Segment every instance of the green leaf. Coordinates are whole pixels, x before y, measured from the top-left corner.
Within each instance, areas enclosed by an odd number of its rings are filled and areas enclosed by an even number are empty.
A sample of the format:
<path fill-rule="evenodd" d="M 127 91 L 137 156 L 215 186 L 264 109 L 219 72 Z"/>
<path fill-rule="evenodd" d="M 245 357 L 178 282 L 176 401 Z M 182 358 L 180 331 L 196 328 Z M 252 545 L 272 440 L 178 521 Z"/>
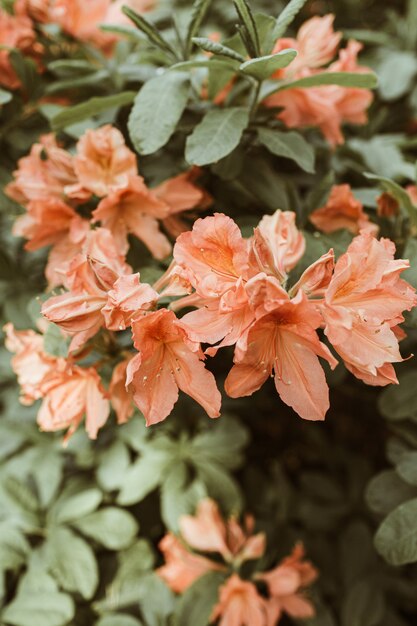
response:
<path fill-rule="evenodd" d="M 205 431 L 195 436 L 192 440 L 189 447 L 189 453 L 193 461 L 204 464 L 205 462 L 218 464 L 228 469 L 234 469 L 238 467 L 242 464 L 244 458 L 242 452 L 244 447 L 248 444 L 249 438 L 249 433 L 239 420 L 231 416 L 226 415 L 222 415 L 223 419 L 209 422 Z"/>
<path fill-rule="evenodd" d="M 61 482 L 63 472 L 64 458 L 62 454 L 54 450 L 49 446 L 40 446 L 36 451 L 31 472 L 35 480 L 40 502 L 43 508 L 47 507 L 55 496 Z"/>
<path fill-rule="evenodd" d="M 212 463 L 204 462 L 197 462 L 197 459 L 193 459 L 196 464 L 197 474 L 202 483 L 206 486 L 209 496 L 220 503 L 223 509 L 230 513 L 235 514 L 241 510 L 242 506 L 242 500 L 241 491 L 237 483 L 223 468 Z"/>
<path fill-rule="evenodd" d="M 96 621 L 95 626 L 142 626 L 142 622 L 135 618 L 129 615 L 119 614 L 114 614 L 112 615 L 107 615 L 103 617 L 97 622 Z"/>
<path fill-rule="evenodd" d="M 265 80 L 278 70 L 286 67 L 294 60 L 297 55 L 297 50 L 289 48 L 274 54 L 253 59 L 244 62 L 240 67 L 240 71 L 254 78 L 259 81 Z"/>
<path fill-rule="evenodd" d="M 92 598 L 97 587 L 98 583 L 98 570 L 96 560 L 93 552 L 89 545 L 67 528 L 62 527 L 50 530 L 45 546 L 45 550 L 46 560 L 51 573 L 63 589 L 72 592 L 78 592 L 87 600 Z"/>
<path fill-rule="evenodd" d="M 307 0 L 290 0 L 283 11 L 281 12 L 276 21 L 275 27 L 273 33 L 274 39 L 276 40 L 281 37 L 285 32 L 287 28 L 292 22 L 297 14 L 303 7 Z"/>
<path fill-rule="evenodd" d="M 130 455 L 127 447 L 121 440 L 117 440 L 112 443 L 110 447 L 100 454 L 99 463 L 97 470 L 97 479 L 100 486 L 107 491 L 112 491 L 122 487 L 126 473 L 130 464 Z"/>
<path fill-rule="evenodd" d="M 414 79 L 417 73 L 417 60 L 414 53 L 404 51 L 388 49 L 381 49 L 381 59 L 376 68 L 379 84 L 379 91 L 383 99 L 387 101 L 391 101 L 401 97 L 408 92 L 414 83 Z"/>
<path fill-rule="evenodd" d="M 216 109 L 209 111 L 203 119 L 194 129 L 193 133 L 187 138 L 185 155 L 188 163 L 195 165 L 206 165 L 215 162 L 228 155 L 239 143 L 243 133 L 249 122 L 249 113 L 247 109 L 235 107 L 224 109 Z"/>
<path fill-rule="evenodd" d="M 368 89 L 374 89 L 377 85 L 377 78 L 375 74 L 371 73 L 337 72 L 321 72 L 321 73 L 292 81 L 285 82 L 283 81 L 273 83 L 271 81 L 265 84 L 261 91 L 260 100 L 262 100 L 274 93 L 285 90 L 297 88 L 307 88 L 328 85 L 335 85 L 349 87 Z"/>
<path fill-rule="evenodd" d="M 164 39 L 156 28 L 141 15 L 128 6 L 123 6 L 122 9 L 123 13 L 145 34 L 151 43 L 155 45 L 165 52 L 171 53 L 173 56 L 177 56 L 171 45 Z"/>
<path fill-rule="evenodd" d="M 245 61 L 244 57 L 232 49 L 219 43 L 213 41 L 209 39 L 201 37 L 193 37 L 193 42 L 200 48 L 208 52 L 212 53 L 216 55 L 224 56 L 232 59 L 241 63 Z"/>
<path fill-rule="evenodd" d="M 98 97 L 93 97 L 86 101 L 77 105 L 67 108 L 52 118 L 51 123 L 52 130 L 57 131 L 64 129 L 68 126 L 72 125 L 109 109 L 124 106 L 133 102 L 136 94 L 132 91 L 126 91 L 113 95 Z"/>
<path fill-rule="evenodd" d="M 62 626 L 70 621 L 74 615 L 74 605 L 72 599 L 66 594 L 53 591 L 46 592 L 27 592 L 20 594 L 6 607 L 2 613 L 2 619 L 8 624 L 15 626 Z"/>
<path fill-rule="evenodd" d="M 258 133 L 259 141 L 272 153 L 278 156 L 288 158 L 294 161 L 304 170 L 310 173 L 314 173 L 315 152 L 312 146 L 297 132 L 285 132 L 264 128 L 259 128 Z"/>
<path fill-rule="evenodd" d="M 119 504 L 126 505 L 133 504 L 142 500 L 160 484 L 167 470 L 167 466 L 173 458 L 169 455 L 163 454 L 148 453 L 141 457 L 134 463 L 130 466 L 126 472 L 125 478 L 117 500 Z"/>
<path fill-rule="evenodd" d="M 375 546 L 380 555 L 384 557 L 391 565 L 399 566 L 409 563 L 413 563 L 417 561 L 417 527 L 416 523 L 417 515 L 417 497 L 401 505 L 389 514 L 387 518 L 383 521 L 378 530 L 375 537 Z"/>
<path fill-rule="evenodd" d="M 219 587 L 225 582 L 226 574 L 218 572 L 209 572 L 200 578 L 182 594 L 176 608 L 174 615 L 174 626 L 207 626 L 213 609 L 218 600 Z"/>
<path fill-rule="evenodd" d="M 417 488 L 414 488 L 406 483 L 400 478 L 395 470 L 385 470 L 372 478 L 366 489 L 365 496 L 366 501 L 370 509 L 376 513 L 382 515 L 386 515 L 392 511 L 401 504 L 417 496 Z"/>
<path fill-rule="evenodd" d="M 89 488 L 74 494 L 67 495 L 65 493 L 59 498 L 51 509 L 49 515 L 49 520 L 56 524 L 68 522 L 87 515 L 96 510 L 102 499 L 102 494 L 100 490 L 95 488 Z"/>
<path fill-rule="evenodd" d="M 191 12 L 191 16 L 187 31 L 185 42 L 185 57 L 188 58 L 192 47 L 192 44 L 195 43 L 194 38 L 197 33 L 206 14 L 210 4 L 212 0 L 195 0 L 192 7 Z"/>
<path fill-rule="evenodd" d="M 145 576 L 139 581 L 137 593 L 137 599 L 140 605 L 142 614 L 147 626 L 159 626 L 167 623 L 168 618 L 172 613 L 174 608 L 175 598 L 173 593 L 157 574 L 154 572 Z"/>
<path fill-rule="evenodd" d="M 140 154 L 151 154 L 166 144 L 175 130 L 188 101 L 189 91 L 189 75 L 183 72 L 167 72 L 148 81 L 137 94 L 128 122 L 129 133 L 136 150 Z"/>
<path fill-rule="evenodd" d="M 134 517 L 126 511 L 113 507 L 107 507 L 73 522 L 73 524 L 79 531 L 97 541 L 110 550 L 119 550 L 128 547 L 133 541 L 138 531 L 138 525 Z"/>
<path fill-rule="evenodd" d="M 399 385 L 387 387 L 379 397 L 379 408 L 382 414 L 388 419 L 394 421 L 401 420 L 410 417 L 417 417 L 417 389 L 416 385 L 417 375 L 417 370 L 413 369 L 399 375 Z"/>
<path fill-rule="evenodd" d="M 410 198 L 406 199 L 406 193 L 404 189 L 400 192 L 391 179 L 396 178 L 410 178 L 414 177 L 414 168 L 413 164 L 406 161 L 398 145 L 399 141 L 398 137 L 394 135 L 378 135 L 369 140 L 363 140 L 356 138 L 349 141 L 349 147 L 356 151 L 363 159 L 368 168 L 377 173 L 377 176 L 367 173 L 363 173 L 367 178 L 374 181 L 378 180 L 382 188 L 391 193 L 410 214 L 409 206 L 413 207 Z M 414 206 L 413 212 L 415 215 L 416 211 Z"/>
<path fill-rule="evenodd" d="M 401 478 L 409 484 L 417 487 L 417 451 L 411 451 L 413 452 L 406 453 L 401 457 L 400 461 L 396 467 L 396 469 Z"/>
<path fill-rule="evenodd" d="M 384 597 L 380 588 L 371 580 L 358 580 L 351 588 L 344 599 L 342 606 L 342 615 L 341 626 L 377 626 L 384 615 L 385 609 Z"/>
<path fill-rule="evenodd" d="M 6 104 L 12 100 L 13 94 L 5 90 L 0 88 L 0 105 Z"/>
<path fill-rule="evenodd" d="M 161 512 L 163 520 L 168 527 L 176 533 L 179 529 L 178 522 L 181 515 L 193 513 L 197 504 L 207 493 L 204 487 L 204 484 L 197 480 L 190 481 L 185 463 L 180 463 L 171 469 L 162 485 L 161 494 Z"/>
<path fill-rule="evenodd" d="M 265 206 L 267 210 L 274 211 L 277 209 L 288 210 L 292 209 L 287 191 L 287 184 L 288 182 L 284 176 L 280 175 L 272 165 L 270 159 L 258 158 L 254 159 L 252 156 L 246 158 L 244 164 L 239 180 L 249 194 L 264 205 L 263 210 L 265 213 Z"/>
<path fill-rule="evenodd" d="M 30 552 L 31 548 L 24 535 L 10 522 L 2 521 L 0 524 L 0 570 L 14 569 L 25 563 Z"/>
<path fill-rule="evenodd" d="M 248 51 L 250 55 L 256 57 L 260 55 L 260 43 L 256 24 L 250 6 L 246 0 L 233 0 L 236 9 L 249 39 L 250 45 Z"/>

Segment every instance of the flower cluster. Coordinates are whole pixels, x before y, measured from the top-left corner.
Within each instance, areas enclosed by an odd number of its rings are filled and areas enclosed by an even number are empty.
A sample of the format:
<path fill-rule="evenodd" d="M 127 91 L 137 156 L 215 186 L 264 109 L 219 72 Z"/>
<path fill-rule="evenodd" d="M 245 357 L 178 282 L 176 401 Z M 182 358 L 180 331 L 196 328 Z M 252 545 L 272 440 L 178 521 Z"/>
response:
<path fill-rule="evenodd" d="M 403 313 L 416 305 L 414 289 L 399 277 L 409 262 L 394 259 L 394 244 L 386 239 L 375 239 L 376 230 L 346 184 L 332 188 L 327 204 L 311 214 L 311 222 L 328 232 L 343 226 L 358 234 L 336 263 L 331 249 L 306 269 L 294 285 L 291 273 L 305 253 L 305 238 L 295 223 L 295 213 L 279 211 L 263 217 L 252 236 L 245 240 L 234 220 L 221 213 L 196 220 L 191 231 L 184 231 L 176 238 L 171 266 L 157 282 L 150 286 L 126 262 L 129 232 L 142 240 L 157 259 L 169 255 L 172 246 L 159 225 L 181 210 L 206 203 L 206 194 L 192 182 L 194 174 L 186 172 L 150 190 L 138 173 L 136 159 L 114 127 L 107 126 L 87 132 L 78 143 L 75 156 L 67 152 L 49 136 L 33 147 L 30 155 L 22 159 L 7 192 L 26 206 L 26 213 L 16 221 L 15 233 L 26 237 L 29 250 L 52 244 L 46 273 L 51 286 L 62 284 L 67 290 L 44 301 L 42 314 L 70 337 L 69 360 L 52 365 L 65 376 L 85 354 L 89 341 L 102 329 L 108 334 L 131 328 L 134 352 L 124 351 L 122 361 L 116 363 L 110 389 L 102 398 L 113 396 L 119 422 L 123 422 L 132 414 L 132 399 L 150 425 L 164 420 L 171 412 L 181 390 L 198 402 L 212 418 L 220 415 L 221 399 L 214 376 L 203 364 L 207 356 L 213 357 L 221 347 L 234 346 L 234 363 L 225 381 L 225 393 L 234 398 L 250 395 L 272 377 L 280 398 L 306 420 L 322 420 L 329 406 L 328 388 L 320 359 L 325 359 L 333 369 L 338 362 L 320 335 L 322 331 L 352 374 L 371 385 L 384 385 L 397 381 L 392 363 L 402 361 L 398 343 L 404 332 L 399 329 Z M 62 428 L 63 424 L 43 407 L 39 419 L 43 429 Z M 101 417 L 87 418 L 87 429 L 92 437 L 107 419 L 108 407 Z M 52 407 L 50 385 L 36 380 L 37 397 L 48 397 L 48 406 Z M 76 212 L 87 203 L 95 203 L 90 220 Z M 71 433 L 80 421 L 79 412 L 65 419 Z M 39 337 L 34 348 L 25 347 L 25 359 L 32 348 L 39 358 Z M 90 378 L 98 390 L 99 378 L 96 369 Z M 179 310 L 194 308 L 178 318 Z"/>
<path fill-rule="evenodd" d="M 304 550 L 301 544 L 297 545 L 291 554 L 270 571 L 253 573 L 250 579 L 243 579 L 238 572 L 243 563 L 260 559 L 265 553 L 265 537 L 263 533 L 253 534 L 254 520 L 248 515 L 243 528 L 234 517 L 224 522 L 215 502 L 207 498 L 200 502 L 195 516 L 183 515 L 179 520 L 180 538 L 169 532 L 160 543 L 160 548 L 167 563 L 156 571 L 174 592 L 182 593 L 199 578 L 211 571 L 224 573 L 225 580 L 219 591 L 218 601 L 213 609 L 210 622 L 220 619 L 220 626 L 275 626 L 283 614 L 296 618 L 306 618 L 314 616 L 314 608 L 304 591 L 317 578 L 317 572 L 310 562 L 304 560 Z M 208 558 L 213 555 L 221 556 L 221 562 Z M 262 585 L 266 591 L 262 592 Z"/>
<path fill-rule="evenodd" d="M 343 135 L 340 128 L 343 123 L 364 124 L 367 120 L 366 111 L 373 99 L 372 93 L 365 89 L 328 85 L 308 88 L 288 88 L 268 97 L 265 104 L 272 107 L 279 107 L 283 109 L 277 116 L 289 127 L 294 128 L 313 126 L 318 127 L 331 145 L 343 144 Z M 294 81 L 314 76 L 324 72 L 342 72 L 365 73 L 370 69 L 358 65 L 357 57 L 363 45 L 353 39 L 349 41 L 346 48 L 338 49 L 343 33 L 333 31 L 334 16 L 329 14 L 322 17 L 314 17 L 304 23 L 298 31 L 296 38 L 281 38 L 275 43 L 273 54 L 289 48 L 295 49 L 298 53 L 296 58 L 286 69 L 280 70 L 275 74 L 275 78 Z M 332 62 L 337 52 L 339 57 Z"/>

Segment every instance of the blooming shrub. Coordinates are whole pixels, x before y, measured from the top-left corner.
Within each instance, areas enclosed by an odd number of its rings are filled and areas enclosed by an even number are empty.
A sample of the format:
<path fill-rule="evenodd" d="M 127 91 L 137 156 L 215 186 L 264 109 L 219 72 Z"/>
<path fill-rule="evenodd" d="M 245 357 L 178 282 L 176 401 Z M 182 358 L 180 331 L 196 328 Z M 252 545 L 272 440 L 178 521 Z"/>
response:
<path fill-rule="evenodd" d="M 328 5 L 296 0 L 271 8 L 264 0 L 125 0 L 4 0 L 0 5 L 1 232 L 0 267 L 3 330 L 0 438 L 0 622 L 6 626 L 281 626 L 412 626 L 416 613 L 417 458 L 416 435 L 417 220 L 416 149 L 417 3 L 413 0 L 390 9 L 343 0 Z"/>

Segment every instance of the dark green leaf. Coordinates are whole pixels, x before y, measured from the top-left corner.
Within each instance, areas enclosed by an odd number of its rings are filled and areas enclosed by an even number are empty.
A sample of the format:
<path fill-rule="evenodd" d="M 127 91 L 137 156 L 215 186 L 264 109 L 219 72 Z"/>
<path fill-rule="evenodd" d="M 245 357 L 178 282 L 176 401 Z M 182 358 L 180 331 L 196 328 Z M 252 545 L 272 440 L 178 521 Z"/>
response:
<path fill-rule="evenodd" d="M 371 580 L 358 580 L 351 588 L 344 599 L 342 607 L 342 626 L 376 626 L 380 621 L 384 614 L 385 608 L 384 597 L 380 588 Z"/>
<path fill-rule="evenodd" d="M 409 485 L 402 480 L 394 470 L 385 470 L 373 478 L 368 485 L 365 494 L 366 501 L 371 510 L 381 515 L 386 515 L 392 511 L 401 504 L 417 496 L 417 489 Z"/>
<path fill-rule="evenodd" d="M 189 24 L 185 41 L 185 55 L 187 59 L 189 55 L 194 41 L 195 34 L 197 34 L 211 2 L 211 0 L 195 0 L 191 10 L 191 16 Z"/>
<path fill-rule="evenodd" d="M 297 51 L 293 49 L 286 49 L 274 54 L 245 61 L 240 67 L 240 71 L 247 75 L 251 76 L 259 81 L 265 80 L 278 70 L 286 67 L 294 60 L 297 55 Z"/>
<path fill-rule="evenodd" d="M 132 542 L 138 531 L 138 525 L 135 519 L 129 512 L 113 507 L 106 507 L 85 517 L 74 521 L 73 524 L 79 531 L 97 541 L 110 550 L 119 550 L 128 547 Z"/>
<path fill-rule="evenodd" d="M 233 0 L 236 9 L 238 13 L 247 34 L 250 43 L 248 51 L 251 56 L 260 56 L 260 43 L 256 24 L 250 6 L 246 0 Z"/>
<path fill-rule="evenodd" d="M 383 521 L 378 530 L 375 537 L 375 546 L 378 552 L 392 565 L 399 566 L 404 564 L 417 562 L 417 498 L 402 504 L 389 514 L 387 518 Z"/>
<path fill-rule="evenodd" d="M 225 574 L 218 572 L 211 572 L 201 577 L 190 587 L 183 593 L 177 605 L 174 615 L 174 626 L 207 626 L 211 614 L 214 606 L 218 601 L 218 592 L 219 588 L 224 582 L 226 578 Z"/>
<path fill-rule="evenodd" d="M 285 32 L 287 28 L 292 22 L 297 14 L 303 7 L 307 0 L 290 0 L 283 11 L 281 12 L 276 21 L 275 27 L 273 33 L 275 41 L 276 40 L 281 37 Z"/>
<path fill-rule="evenodd" d="M 197 46 L 206 51 L 218 55 L 228 57 L 236 61 L 243 62 L 245 61 L 244 57 L 230 48 L 219 43 L 213 41 L 209 39 L 201 37 L 194 37 L 193 41 Z"/>
<path fill-rule="evenodd" d="M 174 57 L 176 54 L 172 47 L 161 35 L 155 27 L 141 15 L 128 6 L 123 6 L 122 10 L 125 14 L 147 37 L 151 42 L 165 52 L 170 52 Z"/>
<path fill-rule="evenodd" d="M 124 106 L 133 102 L 136 94 L 132 90 L 113 95 L 100 97 L 94 97 L 80 104 L 70 107 L 59 113 L 51 119 L 51 126 L 54 131 L 58 131 L 63 129 L 70 125 L 74 124 L 112 108 Z"/>

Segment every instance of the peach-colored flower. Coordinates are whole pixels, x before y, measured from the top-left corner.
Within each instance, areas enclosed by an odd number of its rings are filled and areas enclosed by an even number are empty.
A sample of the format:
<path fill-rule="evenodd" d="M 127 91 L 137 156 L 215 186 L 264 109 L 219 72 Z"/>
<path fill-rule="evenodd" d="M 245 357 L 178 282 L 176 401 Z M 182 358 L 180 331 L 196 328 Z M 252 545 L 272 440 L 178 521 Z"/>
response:
<path fill-rule="evenodd" d="M 257 575 L 256 579 L 266 582 L 270 596 L 268 603 L 268 613 L 271 624 L 275 625 L 284 612 L 294 618 L 299 619 L 313 617 L 315 613 L 314 607 L 310 600 L 305 597 L 304 589 L 312 583 L 317 577 L 317 571 L 310 562 L 303 560 L 304 556 L 304 549 L 302 544 L 298 544 L 294 549 L 292 554 L 281 562 L 277 567 L 270 571 Z"/>
<path fill-rule="evenodd" d="M 116 413 L 118 424 L 125 424 L 133 414 L 134 410 L 133 399 L 133 395 L 131 389 L 126 387 L 127 366 L 131 357 L 128 357 L 119 363 L 114 367 L 110 384 L 109 392 L 111 403 Z"/>
<path fill-rule="evenodd" d="M 289 293 L 291 296 L 296 294 L 300 288 L 303 290 L 309 298 L 311 298 L 323 296 L 330 283 L 334 269 L 334 251 L 331 249 L 308 267 L 303 273 L 298 281 L 291 289 Z"/>
<path fill-rule="evenodd" d="M 274 626 L 274 622 L 269 620 L 267 610 L 267 601 L 259 594 L 255 585 L 251 582 L 242 580 L 237 574 L 233 574 L 219 590 L 219 601 L 215 606 L 211 615 L 211 622 L 219 619 L 218 626 Z"/>
<path fill-rule="evenodd" d="M 272 215 L 265 215 L 255 230 L 251 243 L 251 262 L 256 269 L 256 273 L 261 272 L 274 276 L 281 282 L 285 280 L 289 271 L 294 268 L 305 252 L 305 238 L 297 228 L 295 222 L 295 213 L 290 211 L 282 211 L 278 210 Z"/>
<path fill-rule="evenodd" d="M 369 384 L 384 385 L 397 381 L 392 364 L 403 360 L 399 351 L 398 340 L 394 330 L 397 325 L 403 321 L 402 312 L 413 308 L 417 302 L 415 291 L 408 283 L 400 278 L 400 273 L 409 267 L 409 262 L 405 260 L 394 260 L 395 245 L 387 239 L 377 240 L 368 233 L 363 232 L 352 241 L 345 254 L 337 261 L 333 277 L 326 291 L 322 308 L 325 325 L 325 332 L 329 340 L 344 361 L 347 368 L 356 376 Z"/>
<path fill-rule="evenodd" d="M 115 0 L 109 6 L 104 19 L 101 21 L 105 24 L 128 25 L 132 24 L 128 17 L 122 12 L 122 7 L 127 6 L 131 8 L 135 11 L 140 14 L 150 11 L 155 7 L 156 0 Z"/>
<path fill-rule="evenodd" d="M 69 231 L 58 241 L 53 245 L 48 256 L 48 261 L 45 270 L 45 275 L 48 281 L 49 291 L 60 285 L 66 285 L 69 268 L 72 261 L 78 254 L 82 252 L 88 241 L 91 236 L 90 224 L 87 220 L 78 216 L 71 221 Z"/>
<path fill-rule="evenodd" d="M 220 565 L 202 556 L 189 552 L 179 539 L 175 537 L 172 533 L 167 533 L 158 545 L 165 558 L 166 564 L 156 570 L 156 572 L 175 593 L 182 593 L 199 578 L 210 571 L 215 571 L 221 569 Z"/>
<path fill-rule="evenodd" d="M 283 90 L 268 97 L 265 102 L 266 106 L 284 108 L 277 116 L 290 128 L 317 126 L 332 146 L 343 142 L 341 127 L 342 123 L 363 124 L 367 121 L 366 111 L 373 99 L 372 93 L 366 89 L 348 88 L 335 85 Z M 333 15 L 327 15 L 323 17 L 313 17 L 302 25 L 295 39 L 284 38 L 277 41 L 274 49 L 275 53 L 288 48 L 295 48 L 298 52 L 296 59 L 286 68 L 277 72 L 273 78 L 295 80 L 312 76 L 321 72 L 368 72 L 368 68 L 358 65 L 357 56 L 363 45 L 355 41 L 349 41 L 347 47 L 339 51 L 339 58 L 326 68 L 322 67 L 328 64 L 336 53 L 341 34 L 333 31 Z"/>
<path fill-rule="evenodd" d="M 24 15 L 35 21 L 42 23 L 47 23 L 50 18 L 50 14 L 51 0 L 17 0 L 15 3 L 15 13 L 18 15 Z"/>
<path fill-rule="evenodd" d="M 126 146 L 124 138 L 121 132 L 110 125 L 106 125 L 97 129 L 87 130 L 77 144 L 77 152 L 74 158 L 74 167 L 80 186 L 100 197 L 106 196 L 113 191 L 124 188 L 129 184 L 129 177 L 137 175 L 137 164 L 135 154 Z"/>
<path fill-rule="evenodd" d="M 43 401 L 38 414 L 38 423 L 41 429 L 46 432 L 68 429 L 65 439 L 66 442 L 78 427 L 85 414 L 86 420 L 85 425 L 89 438 L 95 439 L 99 430 L 106 422 L 108 418 L 110 407 L 106 392 L 102 386 L 100 377 L 94 367 L 85 369 L 74 365 L 68 367 L 64 372 L 57 372 L 55 376 L 51 376 L 42 386 Z"/>
<path fill-rule="evenodd" d="M 51 198 L 51 199 L 32 200 L 27 207 L 27 212 L 23 215 L 18 217 L 13 227 L 13 235 L 23 237 L 29 241 L 25 244 L 25 249 L 33 251 L 45 246 L 58 243 L 66 235 L 71 231 L 73 224 L 75 228 L 79 227 L 79 223 L 83 221 L 76 213 L 74 209 L 60 200 Z"/>
<path fill-rule="evenodd" d="M 182 232 L 188 230 L 188 226 L 178 214 L 196 208 L 203 209 L 208 207 L 212 202 L 211 196 L 194 182 L 198 177 L 200 170 L 195 167 L 171 178 L 166 180 L 152 190 L 158 198 L 166 204 L 169 208 L 169 214 L 163 221 L 164 227 L 173 238 L 177 238 Z"/>
<path fill-rule="evenodd" d="M 128 364 L 127 373 L 127 384 L 132 384 L 135 402 L 144 415 L 147 425 L 162 421 L 169 415 L 178 397 L 179 388 L 197 401 L 206 411 L 210 417 L 218 417 L 220 410 L 221 398 L 214 377 L 203 365 L 200 345 L 190 340 L 183 324 L 176 318 L 174 313 L 165 309 L 160 309 L 132 322 L 132 328 L 134 344 L 138 352 Z"/>
<path fill-rule="evenodd" d="M 41 137 L 40 142 L 33 145 L 29 155 L 20 159 L 18 163 L 18 169 L 13 173 L 14 179 L 6 188 L 6 192 L 11 198 L 24 205 L 33 200 L 49 200 L 54 199 L 63 200 L 65 195 L 65 188 L 76 183 L 77 179 L 74 169 L 72 156 L 58 145 L 53 135 L 49 134 Z"/>
<path fill-rule="evenodd" d="M 20 50 L 25 54 L 32 56 L 41 49 L 36 43 L 36 37 L 31 20 L 23 14 L 17 15 L 12 15 L 0 8 L 0 40 L 2 47 L 0 50 L 0 84 L 10 89 L 17 89 L 20 85 L 20 81 L 10 61 L 10 49 L 16 48 Z"/>
<path fill-rule="evenodd" d="M 107 302 L 102 311 L 105 320 L 106 328 L 113 330 L 123 330 L 130 326 L 133 320 L 142 315 L 144 311 L 148 310 L 155 305 L 159 297 L 158 293 L 151 287 L 148 284 L 140 282 L 140 273 L 125 275 L 120 276 L 114 283 L 107 295 Z"/>
<path fill-rule="evenodd" d="M 355 198 L 349 185 L 347 184 L 333 186 L 326 204 L 322 207 L 317 209 L 310 214 L 309 218 L 315 227 L 325 233 L 330 233 L 343 228 L 348 230 L 354 234 L 358 234 L 362 230 L 370 232 L 372 234 L 377 234 L 378 230 L 378 226 L 370 221 L 369 216 L 364 212 L 362 203 Z"/>
<path fill-rule="evenodd" d="M 204 552 L 218 552 L 227 561 L 242 564 L 245 560 L 261 558 L 265 550 L 265 535 L 261 533 L 253 535 L 253 522 L 252 518 L 247 518 L 247 528 L 243 529 L 234 517 L 226 521 L 222 520 L 217 504 L 208 497 L 199 502 L 195 516 L 189 515 L 182 515 L 179 521 L 180 530 L 182 537 L 192 549 Z"/>
<path fill-rule="evenodd" d="M 110 193 L 107 197 L 102 199 L 97 207 L 93 212 L 93 220 L 96 222 L 100 221 L 103 226 L 112 232 L 121 250 L 126 252 L 128 248 L 127 234 L 132 233 L 146 245 L 155 258 L 162 259 L 169 255 L 171 251 L 171 245 L 166 237 L 160 230 L 158 221 L 166 217 L 169 212 L 169 207 L 152 192 L 146 185 L 142 177 L 136 175 L 129 178 L 126 182 L 126 186 Z"/>
<path fill-rule="evenodd" d="M 229 289 L 235 287 L 238 279 L 247 277 L 249 266 L 247 243 L 243 238 L 238 227 L 232 219 L 223 214 L 215 213 L 214 216 L 197 220 L 194 224 L 192 231 L 184 233 L 178 237 L 174 250 L 174 259 L 183 269 L 189 278 L 191 283 L 201 297 L 218 297 L 222 295 Z"/>
<path fill-rule="evenodd" d="M 43 346 L 43 336 L 31 330 L 16 331 L 12 323 L 8 323 L 3 327 L 6 334 L 5 347 L 16 355 L 11 360 L 12 369 L 16 374 L 21 390 L 21 399 L 22 404 L 29 405 L 38 399 L 42 397 L 41 386 L 44 380 L 53 372 L 62 369 L 64 361 L 45 353 Z"/>
<path fill-rule="evenodd" d="M 77 350 L 89 339 L 94 336 L 105 323 L 102 311 L 108 302 L 108 293 L 113 287 L 119 276 L 130 272 L 131 268 L 125 264 L 124 257 L 119 254 L 110 232 L 103 229 L 98 229 L 89 236 L 85 245 L 84 254 L 77 255 L 70 263 L 66 278 L 70 291 L 61 295 L 50 298 L 42 305 L 42 312 L 45 317 L 58 325 L 73 338 L 68 351 L 73 352 Z M 107 310 L 108 319 L 111 319 L 111 304 Z"/>
<path fill-rule="evenodd" d="M 50 10 L 50 21 L 58 23 L 64 32 L 81 41 L 90 42 L 104 49 L 108 48 L 115 40 L 114 36 L 99 29 L 99 25 L 104 22 L 112 0 L 88 0 L 88 2 L 81 0 L 54 0 Z"/>
<path fill-rule="evenodd" d="M 250 395 L 262 386 L 267 379 L 274 372 L 275 386 L 282 400 L 291 407 L 304 419 L 315 420 L 323 419 L 329 406 L 328 389 L 324 373 L 319 361 L 319 356 L 327 360 L 333 368 L 337 363 L 325 345 L 319 341 L 316 330 L 322 323 L 321 317 L 313 303 L 308 301 L 302 290 L 291 300 L 281 287 L 273 285 L 266 275 L 253 278 L 249 289 L 254 305 L 258 310 L 259 319 L 252 324 L 235 349 L 234 365 L 226 378 L 225 389 L 229 396 L 236 397 Z"/>

